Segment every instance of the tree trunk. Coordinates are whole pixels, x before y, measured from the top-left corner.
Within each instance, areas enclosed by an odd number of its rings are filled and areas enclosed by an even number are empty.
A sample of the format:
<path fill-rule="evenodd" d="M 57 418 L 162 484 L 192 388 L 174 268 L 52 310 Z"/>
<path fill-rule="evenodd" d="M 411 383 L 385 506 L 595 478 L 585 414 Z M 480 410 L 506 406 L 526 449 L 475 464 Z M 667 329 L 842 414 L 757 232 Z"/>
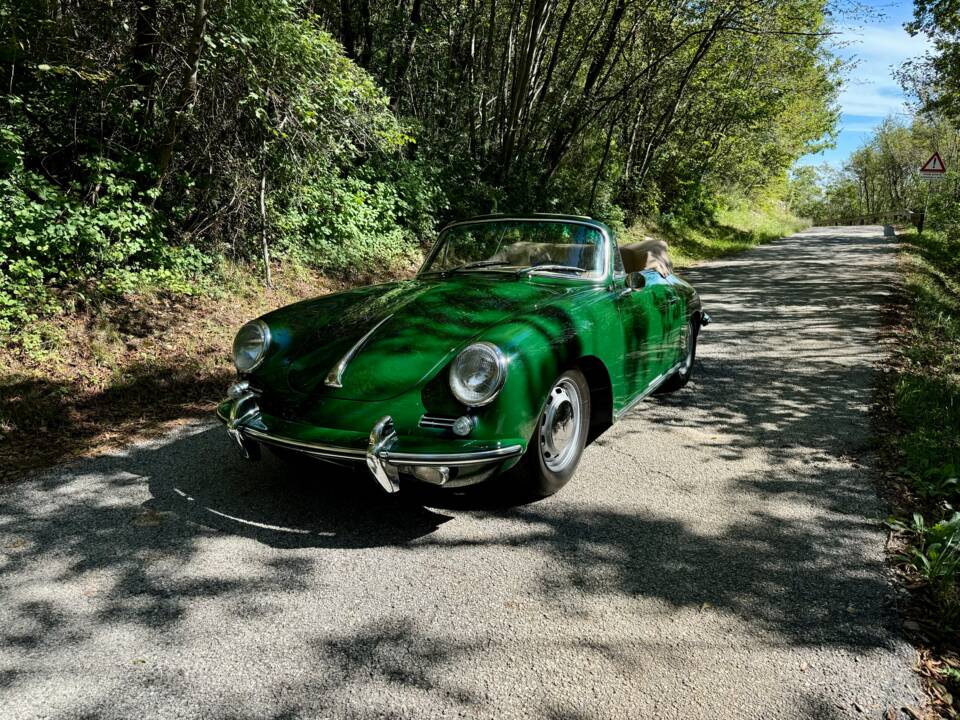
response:
<path fill-rule="evenodd" d="M 616 117 L 610 123 L 607 135 L 603 154 L 595 175 L 592 186 L 588 212 L 592 214 L 594 207 L 597 193 L 609 155 L 616 124 Z"/>
<path fill-rule="evenodd" d="M 391 105 L 393 109 L 397 110 L 404 81 L 415 51 L 417 37 L 422 21 L 422 10 L 423 0 L 413 0 L 410 16 L 404 34 L 405 34 L 403 52 L 401 56 L 397 61 L 392 82 L 392 90 Z"/>
<path fill-rule="evenodd" d="M 340 0 L 340 38 L 343 45 L 345 54 L 352 59 L 356 57 L 354 24 L 353 19 L 353 12 L 352 5 L 350 0 Z"/>
<path fill-rule="evenodd" d="M 140 98 L 143 104 L 141 113 L 144 117 L 149 117 L 149 105 L 152 101 L 154 87 L 156 80 L 155 62 L 160 39 L 157 27 L 158 11 L 157 0 L 142 0 L 137 3 L 134 45 L 132 54 L 133 66 L 133 79 L 139 90 Z"/>
<path fill-rule="evenodd" d="M 261 220 L 261 238 L 265 283 L 267 287 L 273 288 L 272 279 L 268 235 L 268 225 L 266 207 L 266 171 L 261 173 L 260 186 L 259 201 Z"/>
<path fill-rule="evenodd" d="M 162 185 L 170 165 L 174 146 L 185 115 L 191 107 L 196 95 L 198 83 L 198 68 L 207 20 L 206 0 L 195 0 L 195 11 L 191 36 L 187 55 L 186 68 L 177 102 L 168 121 L 164 139 L 157 152 L 157 186 Z"/>

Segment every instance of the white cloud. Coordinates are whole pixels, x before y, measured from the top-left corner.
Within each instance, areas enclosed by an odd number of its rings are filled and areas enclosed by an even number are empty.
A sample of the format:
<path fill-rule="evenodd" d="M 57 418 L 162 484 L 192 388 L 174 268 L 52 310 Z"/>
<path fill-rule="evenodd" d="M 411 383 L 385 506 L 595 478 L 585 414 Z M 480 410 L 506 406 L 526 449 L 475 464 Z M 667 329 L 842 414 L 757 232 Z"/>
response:
<path fill-rule="evenodd" d="M 881 122 L 879 119 L 874 121 L 846 121 L 842 117 L 839 126 L 840 131 L 845 133 L 868 134 L 872 133 Z"/>
<path fill-rule="evenodd" d="M 868 26 L 863 28 L 843 28 L 835 39 L 835 52 L 845 59 L 852 59 L 857 64 L 851 69 L 838 101 L 844 114 L 864 117 L 883 118 L 891 114 L 907 113 L 902 90 L 892 74 L 906 60 L 923 55 L 930 47 L 929 41 L 923 36 L 911 36 L 899 26 Z"/>

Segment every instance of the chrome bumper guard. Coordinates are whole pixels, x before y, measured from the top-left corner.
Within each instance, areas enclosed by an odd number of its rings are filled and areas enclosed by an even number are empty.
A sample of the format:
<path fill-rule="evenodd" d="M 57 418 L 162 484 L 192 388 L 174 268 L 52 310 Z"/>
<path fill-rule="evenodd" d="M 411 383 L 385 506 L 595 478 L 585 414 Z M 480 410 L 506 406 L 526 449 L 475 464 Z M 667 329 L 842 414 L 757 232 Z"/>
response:
<path fill-rule="evenodd" d="M 380 486 L 389 494 L 399 491 L 399 468 L 415 466 L 448 467 L 466 467 L 503 461 L 520 455 L 524 451 L 521 445 L 515 445 L 483 451 L 456 453 L 414 453 L 394 451 L 393 447 L 398 439 L 391 416 L 384 416 L 372 428 L 366 450 L 300 441 L 273 435 L 250 425 L 261 417 L 255 401 L 256 392 L 248 391 L 243 393 L 231 394 L 229 412 L 225 417 L 218 409 L 218 417 L 226 426 L 228 433 L 239 446 L 245 458 L 254 460 L 259 458 L 259 447 L 255 441 L 300 452 L 317 458 L 331 460 L 366 461 L 367 466 Z"/>

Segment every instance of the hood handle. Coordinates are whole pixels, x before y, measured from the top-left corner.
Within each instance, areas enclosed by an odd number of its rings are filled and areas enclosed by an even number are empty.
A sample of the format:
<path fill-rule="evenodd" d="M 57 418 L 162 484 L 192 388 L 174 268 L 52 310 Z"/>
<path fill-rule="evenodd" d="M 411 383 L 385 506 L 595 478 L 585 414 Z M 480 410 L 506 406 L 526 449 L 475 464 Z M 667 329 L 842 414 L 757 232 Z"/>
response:
<path fill-rule="evenodd" d="M 329 372 L 325 379 L 325 385 L 329 387 L 338 388 L 342 388 L 342 376 L 350 362 L 376 331 L 384 324 L 394 316 L 391 314 L 384 318 L 359 339 L 342 357 Z"/>

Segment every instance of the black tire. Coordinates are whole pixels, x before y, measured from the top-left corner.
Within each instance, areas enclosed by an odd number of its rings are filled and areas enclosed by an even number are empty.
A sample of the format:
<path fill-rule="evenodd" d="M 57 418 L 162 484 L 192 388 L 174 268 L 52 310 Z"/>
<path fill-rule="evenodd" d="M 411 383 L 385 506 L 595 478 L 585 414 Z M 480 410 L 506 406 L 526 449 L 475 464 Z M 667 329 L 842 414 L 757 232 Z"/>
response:
<path fill-rule="evenodd" d="M 572 369 L 563 373 L 552 386 L 537 423 L 537 428 L 522 459 L 509 475 L 509 480 L 524 498 L 542 498 L 556 493 L 573 477 L 587 441 L 591 419 L 590 389 L 585 377 L 579 369 Z M 552 422 L 552 430 L 547 426 Z"/>
<path fill-rule="evenodd" d="M 688 321 L 686 340 L 686 353 L 680 368 L 664 382 L 656 392 L 656 394 L 668 394 L 681 389 L 687 385 L 693 374 L 694 363 L 696 352 L 699 325 L 693 318 Z"/>

